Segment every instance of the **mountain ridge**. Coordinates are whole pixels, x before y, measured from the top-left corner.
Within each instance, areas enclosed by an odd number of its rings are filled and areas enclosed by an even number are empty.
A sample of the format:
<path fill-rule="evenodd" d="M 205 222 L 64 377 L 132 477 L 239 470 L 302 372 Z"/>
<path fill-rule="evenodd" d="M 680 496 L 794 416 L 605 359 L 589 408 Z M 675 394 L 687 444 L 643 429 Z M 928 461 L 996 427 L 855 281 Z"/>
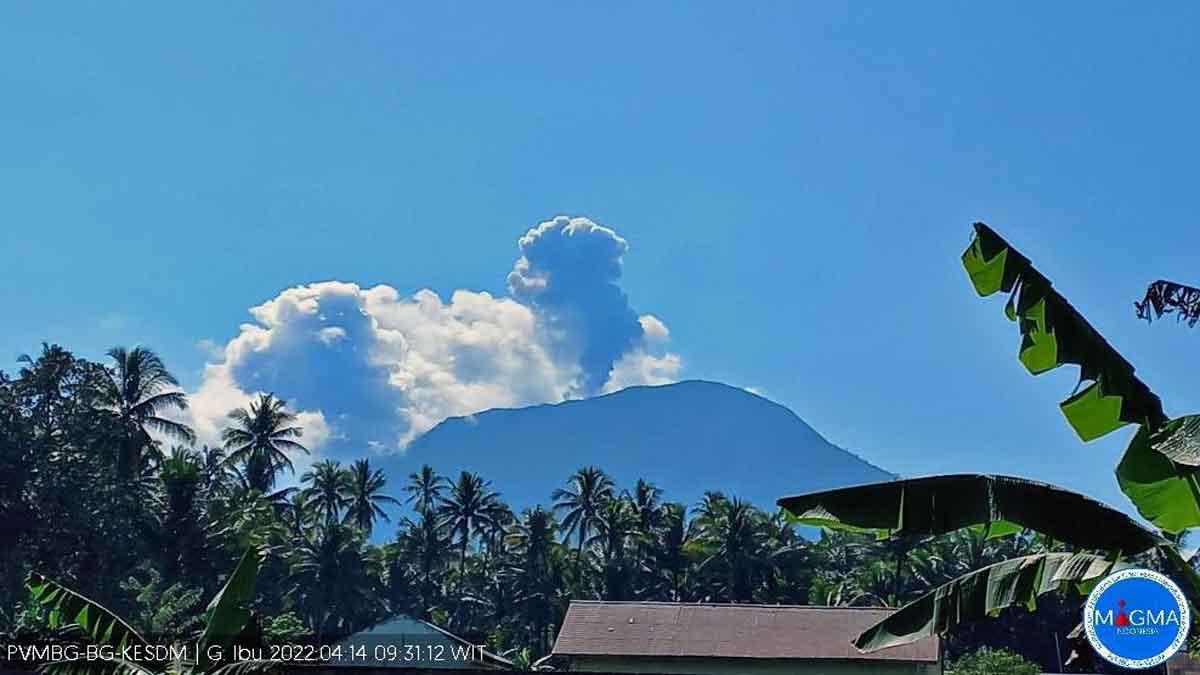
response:
<path fill-rule="evenodd" d="M 745 389 L 707 380 L 687 380 L 671 384 L 634 386 L 597 397 L 515 408 L 497 408 L 445 419 L 411 444 L 404 454 L 378 458 L 393 487 L 404 483 L 407 475 L 425 463 L 453 478 L 461 471 L 474 471 L 490 482 L 516 510 L 536 504 L 548 504 L 551 491 L 564 485 L 573 470 L 593 464 L 611 473 L 619 488 L 629 488 L 641 477 L 663 488 L 665 500 L 694 504 L 710 489 L 746 499 L 765 509 L 773 510 L 775 500 L 786 495 L 853 484 L 894 479 L 895 475 L 828 441 L 788 407 Z"/>

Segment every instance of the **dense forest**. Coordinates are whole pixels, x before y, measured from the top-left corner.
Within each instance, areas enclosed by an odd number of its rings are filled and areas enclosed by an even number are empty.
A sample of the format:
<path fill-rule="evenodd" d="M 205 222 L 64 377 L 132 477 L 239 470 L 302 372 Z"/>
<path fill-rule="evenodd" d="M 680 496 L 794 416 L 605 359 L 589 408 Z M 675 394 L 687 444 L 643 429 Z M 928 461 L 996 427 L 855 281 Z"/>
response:
<path fill-rule="evenodd" d="M 400 613 L 423 618 L 526 664 L 549 652 L 568 603 L 575 599 L 895 606 L 971 569 L 1053 545 L 1028 533 L 991 541 L 971 530 L 936 539 L 875 541 L 865 536 L 799 531 L 778 514 L 713 490 L 695 505 L 673 502 L 649 478 L 620 486 L 600 467 L 583 467 L 547 490 L 546 504 L 515 513 L 487 477 L 465 472 L 443 475 L 425 465 L 400 484 L 390 484 L 367 456 L 349 465 L 324 460 L 295 476 L 291 458 L 305 454 L 303 431 L 283 401 L 268 393 L 229 414 L 219 447 L 199 446 L 191 429 L 174 420 L 188 401 L 161 360 L 147 348 L 113 348 L 103 364 L 79 358 L 60 346 L 45 345 L 36 357 L 22 357 L 16 372 L 0 375 L 0 633 L 16 640 L 46 634 L 46 616 L 25 589 L 25 575 L 34 571 L 72 587 L 128 619 L 145 634 L 169 640 L 195 634 L 206 605 L 245 550 L 256 545 L 268 552 L 253 605 L 255 627 L 265 642 L 330 641 Z M 1077 622 L 1079 599 L 1055 598 L 1030 613 L 1014 611 L 951 636 L 950 656 L 987 644 L 1012 648 L 1050 667 L 1063 656 L 1055 644 Z M 386 522 L 395 535 L 379 545 L 370 536 Z"/>

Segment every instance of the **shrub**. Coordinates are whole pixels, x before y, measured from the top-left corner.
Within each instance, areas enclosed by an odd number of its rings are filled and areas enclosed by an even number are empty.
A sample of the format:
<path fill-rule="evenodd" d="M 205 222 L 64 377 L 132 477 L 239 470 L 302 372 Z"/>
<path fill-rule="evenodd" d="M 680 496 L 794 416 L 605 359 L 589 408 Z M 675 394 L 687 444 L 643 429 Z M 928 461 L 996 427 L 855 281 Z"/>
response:
<path fill-rule="evenodd" d="M 953 662 L 947 670 L 954 675 L 1038 675 L 1041 671 L 1039 667 L 1011 650 L 983 648 Z"/>

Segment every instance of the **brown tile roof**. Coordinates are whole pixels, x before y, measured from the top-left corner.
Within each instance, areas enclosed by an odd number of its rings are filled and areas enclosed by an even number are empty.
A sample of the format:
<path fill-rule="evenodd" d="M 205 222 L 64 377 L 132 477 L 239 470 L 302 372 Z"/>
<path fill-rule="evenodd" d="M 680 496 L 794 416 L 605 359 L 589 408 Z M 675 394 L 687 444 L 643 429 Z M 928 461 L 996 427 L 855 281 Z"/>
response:
<path fill-rule="evenodd" d="M 606 656 L 759 658 L 782 659 L 853 659 L 937 662 L 939 653 L 938 639 L 933 637 L 911 644 L 866 654 L 859 652 L 849 641 L 861 631 L 889 614 L 893 610 L 877 608 L 837 608 L 802 606 L 572 601 L 552 653 L 565 656 Z"/>

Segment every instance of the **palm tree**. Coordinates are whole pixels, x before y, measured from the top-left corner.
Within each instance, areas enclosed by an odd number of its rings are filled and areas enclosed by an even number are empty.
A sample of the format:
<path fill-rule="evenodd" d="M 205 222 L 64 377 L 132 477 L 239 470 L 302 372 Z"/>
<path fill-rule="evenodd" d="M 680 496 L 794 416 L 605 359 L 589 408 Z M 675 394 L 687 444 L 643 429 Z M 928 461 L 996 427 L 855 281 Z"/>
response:
<path fill-rule="evenodd" d="M 306 530 L 312 525 L 312 516 L 306 494 L 295 490 L 290 495 L 286 505 L 282 510 L 282 519 L 290 531 L 293 538 L 297 540 L 305 535 Z"/>
<path fill-rule="evenodd" d="M 577 470 L 568 481 L 568 487 L 556 489 L 552 494 L 555 512 L 565 511 L 566 515 L 562 522 L 564 530 L 564 541 L 568 541 L 572 535 L 577 537 L 577 560 L 582 565 L 582 553 L 585 542 L 589 541 L 591 533 L 599 522 L 602 505 L 614 496 L 614 484 L 610 476 L 597 466 L 589 466 Z"/>
<path fill-rule="evenodd" d="M 522 606 L 524 615 L 529 619 L 534 648 L 540 653 L 546 651 L 546 628 L 551 624 L 556 584 L 552 569 L 553 561 L 552 553 L 556 545 L 557 524 L 552 513 L 539 506 L 524 512 L 509 538 L 515 549 L 518 591 L 517 602 Z"/>
<path fill-rule="evenodd" d="M 465 578 L 467 551 L 472 536 L 482 532 L 484 527 L 493 518 L 496 505 L 499 500 L 499 493 L 490 489 L 490 482 L 471 472 L 463 471 L 458 480 L 451 487 L 448 495 L 444 497 L 439 510 L 452 538 L 457 535 L 460 549 L 460 572 Z"/>
<path fill-rule="evenodd" d="M 431 466 L 423 465 L 418 471 L 410 474 L 408 483 L 403 489 L 409 495 L 405 501 L 412 506 L 419 513 L 430 511 L 440 504 L 442 496 L 448 482 L 446 478 L 437 474 Z"/>
<path fill-rule="evenodd" d="M 289 578 L 292 588 L 290 595 L 299 601 L 318 638 L 329 633 L 346 634 L 375 622 L 383 614 L 382 596 L 382 561 L 371 555 L 363 555 L 362 532 L 332 521 L 313 531 L 312 536 L 303 539 L 294 553 L 290 568 Z"/>
<path fill-rule="evenodd" d="M 505 541 L 515 522 L 516 518 L 510 507 L 502 501 L 498 501 L 489 509 L 488 520 L 484 523 L 482 536 L 490 557 L 494 558 L 504 554 L 505 547 Z"/>
<path fill-rule="evenodd" d="M 160 562 L 160 571 L 166 586 L 170 586 L 180 579 L 186 569 L 200 565 L 204 557 L 205 538 L 201 525 L 201 458 L 198 452 L 184 448 L 175 448 L 171 455 L 163 461 L 158 476 L 160 483 L 157 502 L 155 552 Z"/>
<path fill-rule="evenodd" d="M 203 445 L 199 452 L 201 468 L 201 481 L 206 494 L 211 495 L 220 494 L 229 487 L 231 480 L 235 476 L 226 463 L 226 452 L 221 446 L 213 446 Z"/>
<path fill-rule="evenodd" d="M 631 571 L 630 563 L 626 555 L 626 548 L 629 540 L 638 534 L 638 519 L 632 502 L 625 497 L 614 497 L 606 501 L 601 509 L 600 518 L 597 524 L 598 538 L 603 557 L 604 579 L 604 600 L 628 600 Z"/>
<path fill-rule="evenodd" d="M 297 416 L 286 409 L 284 401 L 267 392 L 262 394 L 245 409 L 239 408 L 230 412 L 229 417 L 235 424 L 222 432 L 222 439 L 229 452 L 226 463 L 231 466 L 241 466 L 244 480 L 248 487 L 266 493 L 273 487 L 278 473 L 285 469 L 294 472 L 294 466 L 287 452 L 301 452 L 308 454 L 309 450 L 294 439 L 302 437 L 302 428 L 293 425 Z"/>
<path fill-rule="evenodd" d="M 639 573 L 643 572 L 649 555 L 648 549 L 653 548 L 663 521 L 664 513 L 660 503 L 663 491 L 652 483 L 643 479 L 639 478 L 632 493 L 629 497 L 637 522 L 635 567 Z"/>
<path fill-rule="evenodd" d="M 332 460 L 324 460 L 314 465 L 311 470 L 302 474 L 301 481 L 311 485 L 302 492 L 306 509 L 320 517 L 325 525 L 338 522 L 342 509 L 348 505 L 349 501 L 348 493 L 351 487 L 351 474 L 337 462 Z"/>
<path fill-rule="evenodd" d="M 667 503 L 660 508 L 662 527 L 656 546 L 650 548 L 653 559 L 652 567 L 656 576 L 657 594 L 673 602 L 685 601 L 685 586 L 690 563 L 688 550 L 695 536 L 694 523 L 688 521 L 686 505 L 679 503 Z"/>
<path fill-rule="evenodd" d="M 652 534 L 658 527 L 661 521 L 663 513 L 660 507 L 660 501 L 663 493 L 662 489 L 643 479 L 638 479 L 633 492 L 630 496 L 638 522 L 639 530 L 646 534 Z"/>
<path fill-rule="evenodd" d="M 167 370 L 159 356 L 149 349 L 140 346 L 129 349 L 117 346 L 106 352 L 114 363 L 108 378 L 102 381 L 99 396 L 99 406 L 115 413 L 122 438 L 117 464 L 118 475 L 124 478 L 131 478 L 142 467 L 142 452 L 154 443 L 150 435 L 152 431 L 187 442 L 194 442 L 194 433 L 188 426 L 162 416 L 167 411 L 184 411 L 188 408 L 186 395 L 178 389 L 178 382 Z"/>
<path fill-rule="evenodd" d="M 393 497 L 382 493 L 386 483 L 386 477 L 381 469 L 372 470 L 368 458 L 355 461 L 350 470 L 350 481 L 345 522 L 352 523 L 369 536 L 376 518 L 382 518 L 386 523 L 391 521 L 381 504 L 401 505 L 399 501 Z"/>
<path fill-rule="evenodd" d="M 399 533 L 397 541 L 398 547 L 416 568 L 421 618 L 429 619 L 440 589 L 436 575 L 449 553 L 450 538 L 446 536 L 444 525 L 432 510 L 420 511 L 416 521 L 406 519 L 403 530 Z"/>
<path fill-rule="evenodd" d="M 751 504 L 738 498 L 720 499 L 713 497 L 704 504 L 700 517 L 703 539 L 709 553 L 699 566 L 701 570 L 716 569 L 723 573 L 724 591 L 730 602 L 748 602 L 752 600 L 753 576 L 764 566 L 763 543 L 763 514 Z"/>

